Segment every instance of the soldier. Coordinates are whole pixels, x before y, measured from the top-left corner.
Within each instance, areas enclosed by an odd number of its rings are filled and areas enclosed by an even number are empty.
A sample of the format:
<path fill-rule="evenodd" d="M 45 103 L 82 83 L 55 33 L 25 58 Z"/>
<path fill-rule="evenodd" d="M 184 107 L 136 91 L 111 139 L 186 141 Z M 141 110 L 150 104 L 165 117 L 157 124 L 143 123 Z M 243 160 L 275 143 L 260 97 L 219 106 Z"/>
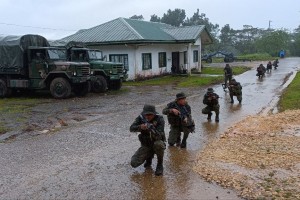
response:
<path fill-rule="evenodd" d="M 232 69 L 228 63 L 225 65 L 224 72 L 224 77 L 225 75 L 224 79 L 225 78 L 224 82 L 225 80 L 224 88 L 227 88 L 227 82 L 229 81 L 230 82 L 232 78 L 232 73 L 233 75 L 232 70 Z"/>
<path fill-rule="evenodd" d="M 230 103 L 234 103 L 233 96 L 236 96 L 238 101 L 239 101 L 240 105 L 242 101 L 242 88 L 241 84 L 234 79 L 232 79 L 229 83 L 229 89 L 231 101 Z"/>
<path fill-rule="evenodd" d="M 267 73 L 270 73 L 272 69 L 272 64 L 270 60 L 267 64 Z"/>
<path fill-rule="evenodd" d="M 140 147 L 131 158 L 131 166 L 135 168 L 139 166 L 144 163 L 144 168 L 151 168 L 152 160 L 155 153 L 157 156 L 157 165 L 155 175 L 159 176 L 163 174 L 163 161 L 164 151 L 166 147 L 164 142 L 166 141 L 164 130 L 165 123 L 163 117 L 156 112 L 155 106 L 145 104 L 143 110 L 143 112 L 138 116 L 130 127 L 130 132 L 140 132 L 139 136 L 138 136 L 141 143 L 141 147 Z"/>
<path fill-rule="evenodd" d="M 265 75 L 266 69 L 263 65 L 264 64 L 260 64 L 258 68 L 257 66 L 257 72 L 256 76 L 261 77 Z"/>
<path fill-rule="evenodd" d="M 276 61 L 275 59 L 273 63 L 274 69 L 277 69 L 279 61 L 278 60 L 277 58 Z"/>
<path fill-rule="evenodd" d="M 213 111 L 214 111 L 216 115 L 215 120 L 217 122 L 219 122 L 219 109 L 220 107 L 218 102 L 219 96 L 215 93 L 214 92 L 213 88 L 208 88 L 206 94 L 204 96 L 203 103 L 207 105 L 206 107 L 202 109 L 202 113 L 204 114 L 208 114 L 207 120 L 208 118 L 209 122 L 211 120 L 212 112 Z"/>
<path fill-rule="evenodd" d="M 195 128 L 195 125 L 191 115 L 191 108 L 188 104 L 186 100 L 186 97 L 184 93 L 177 93 L 175 101 L 169 103 L 166 108 L 163 109 L 163 114 L 167 115 L 168 121 L 170 125 L 170 130 L 168 140 L 168 144 L 172 147 L 175 143 L 182 148 L 186 148 L 186 141 L 189 135 L 189 133 L 194 132 Z M 181 139 L 181 132 L 183 132 L 183 138 L 181 142 Z"/>

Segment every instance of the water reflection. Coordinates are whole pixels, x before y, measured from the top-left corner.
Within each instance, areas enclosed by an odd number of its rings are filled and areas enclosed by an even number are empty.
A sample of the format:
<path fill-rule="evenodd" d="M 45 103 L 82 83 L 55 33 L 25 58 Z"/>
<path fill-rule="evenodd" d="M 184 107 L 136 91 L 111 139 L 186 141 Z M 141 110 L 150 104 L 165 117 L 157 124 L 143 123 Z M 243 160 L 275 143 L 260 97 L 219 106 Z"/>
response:
<path fill-rule="evenodd" d="M 171 178 L 173 191 L 176 191 L 177 194 L 188 194 L 188 191 L 191 187 L 192 182 L 191 182 L 190 178 L 190 174 L 192 170 L 192 164 L 194 156 L 190 151 L 186 149 L 182 149 L 175 147 L 169 147 L 169 157 L 168 168 L 170 171 L 174 176 L 169 178 Z"/>
<path fill-rule="evenodd" d="M 166 198 L 166 182 L 164 176 L 160 176 L 158 177 L 154 175 L 154 170 L 150 169 L 148 169 L 144 171 L 146 172 L 140 173 L 136 173 L 132 174 L 130 178 L 132 182 L 136 184 L 139 189 L 134 195 L 137 196 L 133 199 L 158 199 L 165 200 Z"/>

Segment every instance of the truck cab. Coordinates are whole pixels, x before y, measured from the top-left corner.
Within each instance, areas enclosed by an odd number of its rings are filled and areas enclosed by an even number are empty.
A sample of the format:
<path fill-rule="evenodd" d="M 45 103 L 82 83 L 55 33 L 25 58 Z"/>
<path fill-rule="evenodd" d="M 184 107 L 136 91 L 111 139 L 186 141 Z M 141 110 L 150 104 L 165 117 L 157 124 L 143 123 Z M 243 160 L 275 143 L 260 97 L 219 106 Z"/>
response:
<path fill-rule="evenodd" d="M 82 47 L 71 47 L 67 49 L 68 60 L 73 61 L 80 62 L 85 61 L 89 63 L 91 67 L 91 74 L 96 78 L 91 81 L 91 86 L 92 91 L 97 92 L 105 92 L 106 88 L 114 90 L 118 90 L 121 88 L 123 80 L 127 79 L 127 72 L 124 68 L 123 63 L 108 62 L 104 60 L 103 56 L 101 51 L 93 49 L 90 49 Z"/>
<path fill-rule="evenodd" d="M 49 90 L 54 98 L 68 98 L 73 91 L 76 95 L 82 96 L 88 94 L 90 87 L 90 66 L 88 62 L 71 62 L 67 60 L 65 48 L 51 47 L 44 37 L 37 35 L 26 35 L 22 36 L 19 36 L 0 38 L 0 97 L 7 97 L 12 91 L 35 90 Z"/>

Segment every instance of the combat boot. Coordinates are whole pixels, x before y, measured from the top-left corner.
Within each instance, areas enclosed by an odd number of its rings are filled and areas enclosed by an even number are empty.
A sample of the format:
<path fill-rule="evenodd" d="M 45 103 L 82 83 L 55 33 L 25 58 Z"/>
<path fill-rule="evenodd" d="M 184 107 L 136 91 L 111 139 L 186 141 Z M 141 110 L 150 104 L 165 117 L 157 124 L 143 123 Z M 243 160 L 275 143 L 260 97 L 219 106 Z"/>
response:
<path fill-rule="evenodd" d="M 150 158 L 148 158 L 144 164 L 144 168 L 151 168 L 152 162 L 152 157 Z"/>
<path fill-rule="evenodd" d="M 189 133 L 184 133 L 184 136 L 181 143 L 180 147 L 182 148 L 186 148 L 186 141 L 188 137 Z"/>
<path fill-rule="evenodd" d="M 176 144 L 177 148 L 178 147 L 181 145 L 181 140 L 180 135 L 177 139 Z"/>
<path fill-rule="evenodd" d="M 234 103 L 233 96 L 230 96 L 231 100 L 230 103 Z"/>
<path fill-rule="evenodd" d="M 158 158 L 156 170 L 155 171 L 155 175 L 158 176 L 163 175 L 163 155 L 157 155 L 157 160 Z"/>
<path fill-rule="evenodd" d="M 180 146 L 182 148 L 186 148 L 186 140 L 183 140 Z"/>
<path fill-rule="evenodd" d="M 219 114 L 216 114 L 215 121 L 218 122 L 219 122 Z"/>
<path fill-rule="evenodd" d="M 210 121 L 211 119 L 212 113 L 209 113 L 207 119 L 208 120 Z"/>

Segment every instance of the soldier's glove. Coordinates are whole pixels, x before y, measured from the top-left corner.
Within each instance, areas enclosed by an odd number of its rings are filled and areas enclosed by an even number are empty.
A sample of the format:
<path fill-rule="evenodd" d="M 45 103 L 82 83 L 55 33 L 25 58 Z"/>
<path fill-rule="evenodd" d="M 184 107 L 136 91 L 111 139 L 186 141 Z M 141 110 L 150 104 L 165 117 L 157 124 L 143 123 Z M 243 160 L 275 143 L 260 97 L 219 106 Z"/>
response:
<path fill-rule="evenodd" d="M 187 125 L 188 123 L 188 118 L 186 116 L 182 121 L 183 125 Z"/>
<path fill-rule="evenodd" d="M 179 115 L 180 113 L 181 112 L 176 109 L 171 109 L 171 112 L 175 115 Z"/>
<path fill-rule="evenodd" d="M 148 128 L 146 124 L 141 124 L 140 127 L 141 130 L 147 130 Z"/>

